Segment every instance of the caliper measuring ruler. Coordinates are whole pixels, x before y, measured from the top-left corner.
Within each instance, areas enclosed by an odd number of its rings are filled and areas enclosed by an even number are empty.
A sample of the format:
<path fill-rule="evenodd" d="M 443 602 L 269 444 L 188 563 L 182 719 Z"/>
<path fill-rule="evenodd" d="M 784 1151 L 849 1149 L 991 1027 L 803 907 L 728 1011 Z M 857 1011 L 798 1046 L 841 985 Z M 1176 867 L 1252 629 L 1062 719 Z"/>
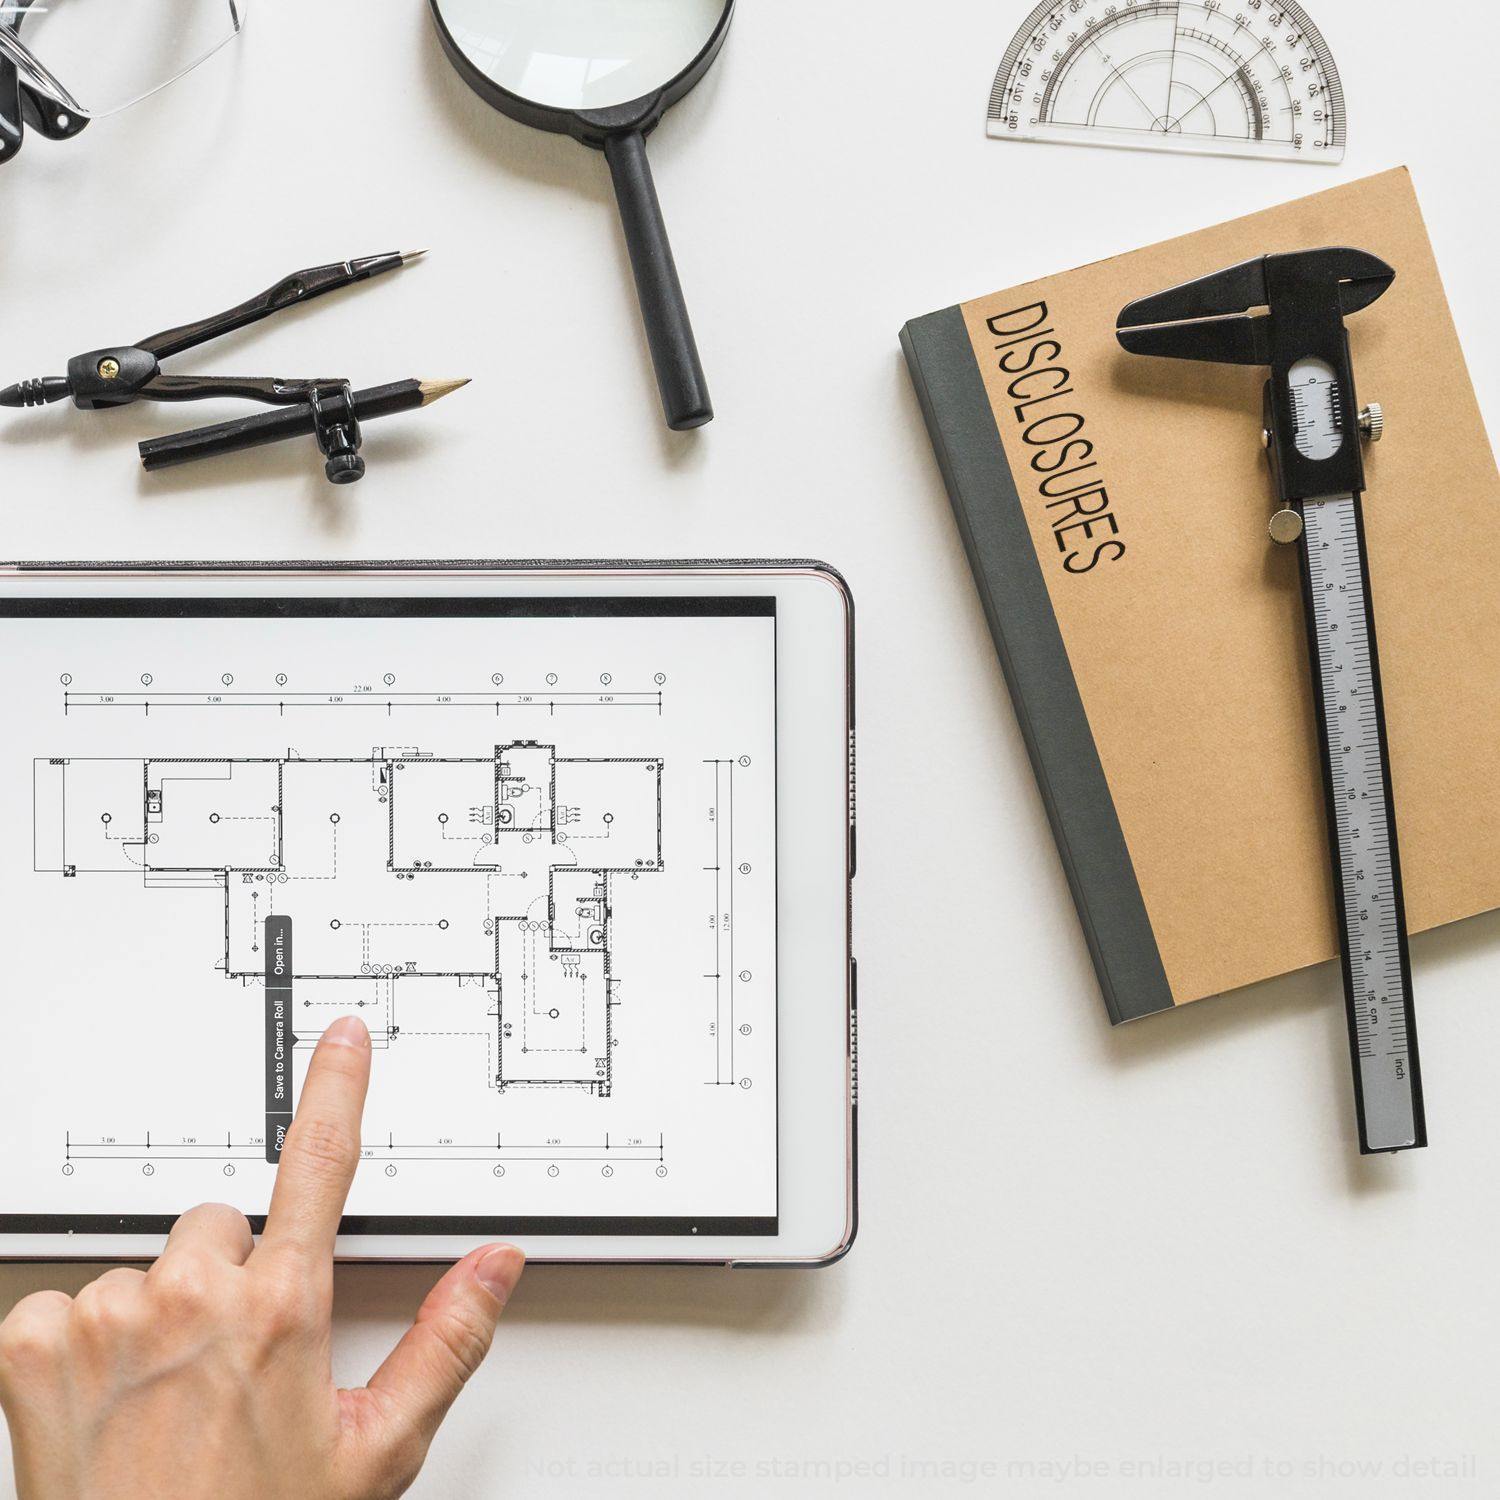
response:
<path fill-rule="evenodd" d="M 1327 248 L 1256 259 L 1127 305 L 1118 318 L 1118 341 L 1132 353 L 1270 367 L 1265 393 L 1265 443 L 1281 507 L 1270 521 L 1273 541 L 1298 547 L 1323 773 L 1361 1151 L 1368 1154 L 1426 1146 L 1426 1134 L 1397 836 L 1362 503 L 1365 484 L 1361 439 L 1379 440 L 1385 422 L 1378 406 L 1358 408 L 1345 318 L 1377 301 L 1394 280 L 1394 270 L 1371 254 L 1350 248 Z"/>

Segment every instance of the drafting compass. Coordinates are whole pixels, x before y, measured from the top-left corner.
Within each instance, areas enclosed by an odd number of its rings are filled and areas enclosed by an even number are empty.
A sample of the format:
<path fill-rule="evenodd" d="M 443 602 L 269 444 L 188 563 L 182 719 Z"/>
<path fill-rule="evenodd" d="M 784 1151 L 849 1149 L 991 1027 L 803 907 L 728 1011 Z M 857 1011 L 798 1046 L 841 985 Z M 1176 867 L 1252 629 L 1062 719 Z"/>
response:
<path fill-rule="evenodd" d="M 423 251 L 377 255 L 299 270 L 230 310 L 153 335 L 133 345 L 94 349 L 69 360 L 66 375 L 23 381 L 0 390 L 0 408 L 39 406 L 70 398 L 80 410 L 102 410 L 141 401 L 184 402 L 212 399 L 241 399 L 283 410 L 147 441 L 139 446 L 144 466 L 151 469 L 234 451 L 301 434 L 313 434 L 323 456 L 326 478 L 337 485 L 358 481 L 365 474 L 360 421 L 424 406 L 468 382 L 464 381 L 410 381 L 354 392 L 348 380 L 168 375 L 161 370 L 162 360 L 344 287 L 399 269 L 424 255 Z"/>
<path fill-rule="evenodd" d="M 1324 780 L 1361 1148 L 1366 1154 L 1425 1146 L 1426 1136 L 1397 838 L 1362 506 L 1364 479 L 1361 439 L 1379 440 L 1385 421 L 1378 405 L 1358 409 L 1345 318 L 1375 302 L 1393 282 L 1395 271 L 1371 254 L 1350 248 L 1327 248 L 1260 258 L 1129 304 L 1118 317 L 1118 341 L 1132 353 L 1271 367 L 1265 394 L 1265 442 L 1281 507 L 1270 523 L 1275 542 L 1298 545 Z"/>
<path fill-rule="evenodd" d="M 1219 0 L 1041 0 L 1015 35 L 997 73 L 989 102 L 987 133 L 1000 138 L 1337 163 L 1345 154 L 1345 105 L 1337 67 L 1321 35 L 1296 0 L 1236 0 L 1232 7 Z"/>

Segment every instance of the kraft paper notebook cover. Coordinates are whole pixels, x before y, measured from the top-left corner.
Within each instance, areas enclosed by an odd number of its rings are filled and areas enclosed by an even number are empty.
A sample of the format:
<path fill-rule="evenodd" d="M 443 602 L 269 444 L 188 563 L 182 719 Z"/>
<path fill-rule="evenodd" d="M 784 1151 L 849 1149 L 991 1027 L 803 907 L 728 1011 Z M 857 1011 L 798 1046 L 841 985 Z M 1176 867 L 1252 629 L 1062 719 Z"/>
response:
<path fill-rule="evenodd" d="M 1500 481 L 1408 172 L 1397 169 L 1203 231 L 916 319 L 902 331 L 903 344 L 1113 1021 L 1123 1021 L 1336 957 L 1337 938 L 1295 547 L 1275 548 L 1266 535 L 1274 498 L 1261 447 L 1262 370 L 1133 358 L 1116 345 L 1115 318 L 1126 302 L 1261 254 L 1346 243 L 1375 253 L 1398 272 L 1390 293 L 1348 323 L 1361 400 L 1383 404 L 1388 434 L 1367 452 L 1366 516 L 1409 926 L 1419 932 L 1500 904 Z"/>

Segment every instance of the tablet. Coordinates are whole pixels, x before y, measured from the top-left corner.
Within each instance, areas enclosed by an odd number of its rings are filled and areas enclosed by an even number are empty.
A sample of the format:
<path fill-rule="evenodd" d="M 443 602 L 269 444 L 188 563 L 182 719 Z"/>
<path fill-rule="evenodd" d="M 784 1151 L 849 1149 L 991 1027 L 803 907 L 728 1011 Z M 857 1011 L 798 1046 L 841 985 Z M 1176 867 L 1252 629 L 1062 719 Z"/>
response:
<path fill-rule="evenodd" d="M 855 1231 L 856 1018 L 849 916 L 854 861 L 852 600 L 841 578 L 824 564 L 734 563 L 5 566 L 0 572 L 0 873 L 6 1085 L 0 1096 L 0 1255 L 11 1258 L 151 1258 L 177 1214 L 205 1199 L 237 1205 L 259 1230 L 312 1046 L 329 1022 L 351 1012 L 366 1020 L 375 1046 L 361 1157 L 338 1244 L 342 1259 L 450 1260 L 488 1239 L 513 1239 L 535 1260 L 795 1265 L 824 1264 L 846 1251 Z"/>

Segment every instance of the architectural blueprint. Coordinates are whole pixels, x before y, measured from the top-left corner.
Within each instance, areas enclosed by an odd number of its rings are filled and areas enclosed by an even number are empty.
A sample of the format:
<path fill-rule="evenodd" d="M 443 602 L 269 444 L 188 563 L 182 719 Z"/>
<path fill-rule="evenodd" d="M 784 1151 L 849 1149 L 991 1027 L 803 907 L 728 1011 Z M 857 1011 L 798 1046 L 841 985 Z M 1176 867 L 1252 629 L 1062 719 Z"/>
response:
<path fill-rule="evenodd" d="M 290 618 L 277 617 L 113 620 L 1 619 L 9 698 L 27 700 L 24 742 L 5 745 L 3 901 L 28 924 L 24 1050 L 47 1091 L 0 1109 L 8 1156 L 6 1213 L 163 1215 L 210 1193 L 262 1211 L 311 1047 L 333 1018 L 361 1014 L 376 1047 L 362 1166 L 349 1211 L 372 1226 L 649 1220 L 659 1229 L 775 1223 L 774 617 L 727 612 L 686 620 L 638 609 L 596 618 Z M 473 645 L 480 634 L 502 641 L 505 671 Z"/>

